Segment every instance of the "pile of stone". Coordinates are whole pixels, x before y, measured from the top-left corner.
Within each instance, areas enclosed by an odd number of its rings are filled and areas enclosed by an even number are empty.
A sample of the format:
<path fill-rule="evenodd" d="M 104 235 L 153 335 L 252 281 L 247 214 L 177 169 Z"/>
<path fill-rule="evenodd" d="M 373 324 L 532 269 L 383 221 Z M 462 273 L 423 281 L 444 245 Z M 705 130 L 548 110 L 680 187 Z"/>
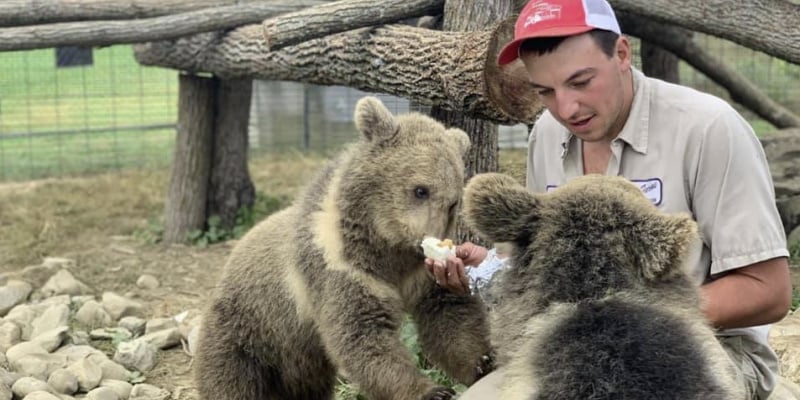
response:
<path fill-rule="evenodd" d="M 145 319 L 143 306 L 130 298 L 106 291 L 98 298 L 87 285 L 75 278 L 69 270 L 74 267 L 74 261 L 60 258 L 47 258 L 43 264 L 0 276 L 0 388 L 0 399 L 49 400 L 83 399 L 96 400 L 165 400 L 171 394 L 166 390 L 144 383 L 146 372 L 152 370 L 158 362 L 160 350 L 182 345 L 192 347 L 200 320 L 186 312 L 172 318 Z M 143 287 L 158 286 L 153 276 L 142 276 L 137 283 Z M 99 348 L 113 349 L 113 354 L 108 354 Z"/>

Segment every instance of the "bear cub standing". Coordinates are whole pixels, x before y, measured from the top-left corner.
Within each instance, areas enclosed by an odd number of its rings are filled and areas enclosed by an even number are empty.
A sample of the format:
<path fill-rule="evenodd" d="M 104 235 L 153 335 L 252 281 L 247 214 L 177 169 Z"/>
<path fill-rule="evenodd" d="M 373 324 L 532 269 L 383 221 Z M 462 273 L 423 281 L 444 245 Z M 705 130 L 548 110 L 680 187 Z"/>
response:
<path fill-rule="evenodd" d="M 503 271 L 494 289 L 500 298 L 492 318 L 492 342 L 497 348 L 497 361 L 505 379 L 500 398 L 504 400 L 538 400 L 553 399 L 576 400 L 727 400 L 744 398 L 742 385 L 735 381 L 735 368 L 701 314 L 699 292 L 683 269 L 683 262 L 697 233 L 696 223 L 686 215 L 669 215 L 658 210 L 640 191 L 638 187 L 623 178 L 594 175 L 581 176 L 547 194 L 533 194 L 506 175 L 486 174 L 474 177 L 465 189 L 464 210 L 467 223 L 487 239 L 512 244 L 511 266 Z"/>
<path fill-rule="evenodd" d="M 392 115 L 378 99 L 366 96 L 356 104 L 355 121 L 362 138 L 324 169 L 294 204 L 257 225 L 238 243 L 227 262 L 223 277 L 205 312 L 196 362 L 196 381 L 202 398 L 210 400 L 319 400 L 332 398 L 338 374 L 345 376 L 372 400 L 450 399 L 454 391 L 438 386 L 419 371 L 398 333 L 408 312 L 418 327 L 419 342 L 429 359 L 455 379 L 469 385 L 492 367 L 485 310 L 475 297 L 454 295 L 438 287 L 424 265 L 420 243 L 425 236 L 452 237 L 465 180 L 463 157 L 469 146 L 469 137 L 461 130 L 448 128 L 423 114 Z"/>

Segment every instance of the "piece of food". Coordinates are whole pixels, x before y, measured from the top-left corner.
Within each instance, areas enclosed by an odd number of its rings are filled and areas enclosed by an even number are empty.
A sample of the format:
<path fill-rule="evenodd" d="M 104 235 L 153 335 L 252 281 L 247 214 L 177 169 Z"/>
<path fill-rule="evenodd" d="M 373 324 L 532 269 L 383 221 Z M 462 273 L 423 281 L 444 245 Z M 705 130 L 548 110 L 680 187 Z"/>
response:
<path fill-rule="evenodd" d="M 449 255 L 455 255 L 455 245 L 451 239 L 440 240 L 434 237 L 427 237 L 422 240 L 421 246 L 426 257 L 443 262 L 444 262 Z"/>

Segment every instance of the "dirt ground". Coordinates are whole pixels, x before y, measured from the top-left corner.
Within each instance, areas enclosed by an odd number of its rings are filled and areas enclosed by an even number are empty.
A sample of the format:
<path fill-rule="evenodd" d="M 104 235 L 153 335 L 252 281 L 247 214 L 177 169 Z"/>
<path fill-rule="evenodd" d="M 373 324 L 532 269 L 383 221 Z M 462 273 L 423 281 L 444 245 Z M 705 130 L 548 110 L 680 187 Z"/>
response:
<path fill-rule="evenodd" d="M 106 290 L 133 297 L 147 306 L 147 318 L 170 317 L 184 311 L 201 308 L 219 278 L 223 264 L 235 242 L 215 244 L 205 248 L 188 245 L 149 244 L 141 235 L 161 213 L 168 180 L 168 171 L 146 171 L 102 175 L 98 177 L 4 184 L 0 184 L 0 242 L 0 273 L 40 263 L 47 256 L 72 258 L 76 261 L 75 276 L 95 289 L 98 296 Z M 286 157 L 256 161 L 250 167 L 257 190 L 274 194 L 292 196 L 323 163 L 323 159 L 295 155 Z M 146 374 L 148 383 L 170 390 L 176 400 L 197 399 L 191 376 L 192 360 L 180 347 L 161 352 L 161 360 L 155 369 Z M 161 284 L 158 288 L 149 290 L 136 288 L 136 278 L 146 273 L 155 276 Z M 517 158 L 511 157 L 502 169 L 515 175 L 521 174 Z M 792 268 L 794 287 L 800 287 L 800 269 Z"/>

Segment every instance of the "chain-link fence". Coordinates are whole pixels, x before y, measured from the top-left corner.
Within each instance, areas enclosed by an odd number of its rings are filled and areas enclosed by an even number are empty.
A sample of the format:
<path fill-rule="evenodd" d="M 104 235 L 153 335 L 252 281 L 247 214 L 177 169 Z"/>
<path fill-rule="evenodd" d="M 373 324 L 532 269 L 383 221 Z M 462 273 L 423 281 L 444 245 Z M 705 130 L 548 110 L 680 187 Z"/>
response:
<path fill-rule="evenodd" d="M 124 168 L 162 167 L 170 163 L 174 142 L 174 129 L 177 113 L 177 71 L 139 66 L 134 59 L 130 46 L 112 46 L 93 50 L 70 48 L 0 53 L 0 181 L 70 176 Z M 290 151 L 331 152 L 357 137 L 352 124 L 353 105 L 364 93 L 350 88 L 307 85 L 301 83 L 255 81 L 250 126 L 250 151 L 257 155 Z M 773 99 L 800 114 L 800 66 L 790 64 L 712 37 L 696 34 L 695 40 L 709 52 L 746 76 Z M 683 63 L 680 68 L 682 83 L 728 98 L 725 91 Z M 520 126 L 501 126 L 499 141 L 501 148 L 525 148 L 527 128 Z M 379 95 L 393 112 L 404 112 L 414 109 L 407 99 Z M 771 125 L 740 108 L 760 134 L 772 130 Z"/>

